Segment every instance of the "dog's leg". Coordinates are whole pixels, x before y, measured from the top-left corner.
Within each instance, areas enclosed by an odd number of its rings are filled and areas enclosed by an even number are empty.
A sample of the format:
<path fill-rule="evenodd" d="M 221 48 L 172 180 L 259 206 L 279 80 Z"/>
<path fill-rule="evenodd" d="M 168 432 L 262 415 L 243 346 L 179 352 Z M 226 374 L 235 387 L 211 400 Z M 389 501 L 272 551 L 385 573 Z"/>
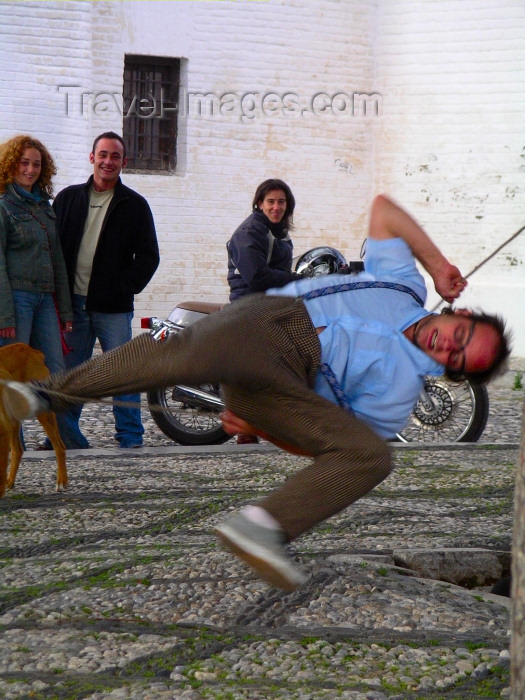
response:
<path fill-rule="evenodd" d="M 7 479 L 7 488 L 11 490 L 14 486 L 20 463 L 23 453 L 23 448 L 20 433 L 20 424 L 15 423 L 10 425 L 8 437 L 11 451 L 10 470 Z"/>
<path fill-rule="evenodd" d="M 57 463 L 57 491 L 63 491 L 68 484 L 68 479 L 66 465 L 66 448 L 60 436 L 57 423 L 55 412 L 45 412 L 37 415 L 38 420 L 44 429 L 51 442 L 56 455 Z"/>
<path fill-rule="evenodd" d="M 3 426 L 0 433 L 0 498 L 4 496 L 6 488 L 6 481 L 8 466 L 8 459 L 10 443 L 10 435 Z"/>

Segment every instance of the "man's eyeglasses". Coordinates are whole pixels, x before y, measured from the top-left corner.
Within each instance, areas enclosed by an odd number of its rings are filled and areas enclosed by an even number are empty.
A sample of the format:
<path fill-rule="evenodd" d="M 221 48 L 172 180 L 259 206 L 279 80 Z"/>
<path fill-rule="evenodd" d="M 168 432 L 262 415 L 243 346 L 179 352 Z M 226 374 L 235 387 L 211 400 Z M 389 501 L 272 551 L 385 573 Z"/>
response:
<path fill-rule="evenodd" d="M 454 339 L 459 347 L 450 353 L 447 368 L 456 374 L 462 374 L 464 371 L 466 359 L 465 354 L 465 350 L 472 338 L 476 322 L 477 321 L 469 321 L 468 325 L 464 324 L 458 325 L 454 333 Z"/>

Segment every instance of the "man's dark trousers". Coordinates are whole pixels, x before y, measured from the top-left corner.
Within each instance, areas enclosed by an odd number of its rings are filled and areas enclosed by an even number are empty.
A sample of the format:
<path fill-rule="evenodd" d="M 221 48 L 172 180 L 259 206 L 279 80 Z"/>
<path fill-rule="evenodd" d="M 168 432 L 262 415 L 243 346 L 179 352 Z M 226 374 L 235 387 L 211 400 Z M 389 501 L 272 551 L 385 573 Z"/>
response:
<path fill-rule="evenodd" d="M 315 393 L 312 389 L 320 362 L 320 342 L 303 303 L 291 297 L 254 294 L 225 307 L 163 341 L 157 341 L 149 334 L 140 335 L 125 345 L 98 356 L 66 373 L 55 375 L 44 383 L 44 387 L 81 401 L 115 395 L 154 390 L 177 384 L 197 385 L 205 383 L 221 383 L 227 409 L 275 438 L 308 452 L 314 458 L 310 464 L 292 476 L 279 488 L 256 504 L 269 512 L 280 524 L 289 541 L 347 506 L 368 492 L 389 474 L 391 466 L 390 448 L 374 432 L 351 414 Z M 71 405 L 64 396 L 50 394 L 54 410 L 63 410 Z"/>

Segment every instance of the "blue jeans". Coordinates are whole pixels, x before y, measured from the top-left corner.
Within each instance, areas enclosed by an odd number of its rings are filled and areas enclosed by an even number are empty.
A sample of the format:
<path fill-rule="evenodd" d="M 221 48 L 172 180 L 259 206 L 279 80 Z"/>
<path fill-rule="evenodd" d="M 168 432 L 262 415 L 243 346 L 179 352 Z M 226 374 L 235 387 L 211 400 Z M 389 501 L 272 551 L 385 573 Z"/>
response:
<path fill-rule="evenodd" d="M 86 296 L 74 294 L 72 298 L 74 316 L 72 332 L 66 334 L 66 342 L 73 349 L 65 358 L 65 364 L 68 369 L 72 368 L 91 358 L 97 337 L 104 353 L 111 350 L 132 339 L 132 331 L 131 324 L 134 313 L 114 313 L 86 312 L 85 308 Z M 115 396 L 114 400 L 137 404 L 137 408 L 114 405 L 113 410 L 116 431 L 115 437 L 121 447 L 125 448 L 142 445 L 144 429 L 141 421 L 140 400 L 140 393 L 131 395 Z M 62 416 L 72 428 L 77 427 L 83 405 L 78 405 Z"/>
<path fill-rule="evenodd" d="M 17 342 L 23 342 L 40 351 L 44 354 L 44 362 L 52 374 L 65 369 L 65 362 L 62 347 L 59 322 L 54 299 L 52 293 L 45 293 L 14 290 L 12 293 L 15 313 L 16 335 L 15 339 L 0 338 L 0 347 Z M 65 444 L 68 449 L 84 448 L 89 446 L 87 440 L 81 433 L 77 426 L 71 425 L 61 414 L 57 414 L 57 418 L 60 434 Z"/>

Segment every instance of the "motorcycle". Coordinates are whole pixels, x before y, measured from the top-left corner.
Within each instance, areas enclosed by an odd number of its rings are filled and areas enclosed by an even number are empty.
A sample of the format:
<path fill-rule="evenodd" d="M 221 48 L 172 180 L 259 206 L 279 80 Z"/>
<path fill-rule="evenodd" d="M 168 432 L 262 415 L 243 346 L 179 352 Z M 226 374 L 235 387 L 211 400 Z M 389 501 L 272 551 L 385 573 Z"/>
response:
<path fill-rule="evenodd" d="M 489 409 L 488 393 L 485 387 L 465 380 L 457 382 L 446 378 L 428 376 L 419 399 L 404 429 L 397 434 L 396 440 L 406 443 L 429 443 L 476 442 L 481 436 L 486 426 Z M 182 445 L 205 445 L 222 444 L 232 437 L 223 431 L 219 415 L 224 408 L 219 386 L 209 384 L 196 387 L 177 385 L 147 393 L 148 407 L 155 423 L 166 436 Z M 206 315 L 219 310 L 222 305 L 202 302 L 184 302 L 177 305 L 166 319 L 150 317 L 141 319 L 141 327 L 149 330 L 156 340 L 162 340 L 173 333 L 177 333 Z M 323 246 L 308 251 L 295 260 L 295 271 L 309 277 L 339 273 L 355 274 L 365 269 L 362 261 L 347 262 L 343 255 L 334 248 Z"/>

